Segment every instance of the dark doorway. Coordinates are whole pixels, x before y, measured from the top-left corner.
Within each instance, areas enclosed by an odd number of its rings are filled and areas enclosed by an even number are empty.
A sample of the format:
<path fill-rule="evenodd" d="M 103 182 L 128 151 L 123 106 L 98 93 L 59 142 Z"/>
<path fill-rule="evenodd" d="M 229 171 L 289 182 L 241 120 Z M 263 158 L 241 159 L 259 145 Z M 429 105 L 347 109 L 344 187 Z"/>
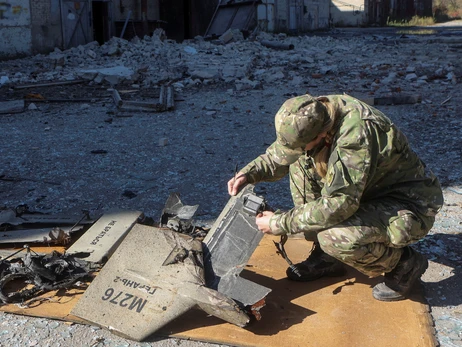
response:
<path fill-rule="evenodd" d="M 204 0 L 200 1 L 188 0 L 159 0 L 160 20 L 167 22 L 163 26 L 163 27 L 169 39 L 173 39 L 180 42 L 186 39 L 191 39 L 198 35 L 203 36 L 211 19 L 219 1 L 220 0 Z"/>
<path fill-rule="evenodd" d="M 164 29 L 168 38 L 181 42 L 186 38 L 186 30 L 185 26 L 187 22 L 185 14 L 185 8 L 184 3 L 190 0 L 160 0 L 160 19 L 166 22 Z"/>
<path fill-rule="evenodd" d="M 184 39 L 187 39 L 192 38 L 191 35 L 191 11 L 190 0 L 183 0 L 183 4 L 184 24 Z"/>
<path fill-rule="evenodd" d="M 93 31 L 93 35 L 94 39 L 101 45 L 108 41 L 111 37 L 111 28 L 109 12 L 109 7 L 110 5 L 108 1 L 102 0 L 101 1 L 93 0 L 92 3 L 92 9 Z"/>

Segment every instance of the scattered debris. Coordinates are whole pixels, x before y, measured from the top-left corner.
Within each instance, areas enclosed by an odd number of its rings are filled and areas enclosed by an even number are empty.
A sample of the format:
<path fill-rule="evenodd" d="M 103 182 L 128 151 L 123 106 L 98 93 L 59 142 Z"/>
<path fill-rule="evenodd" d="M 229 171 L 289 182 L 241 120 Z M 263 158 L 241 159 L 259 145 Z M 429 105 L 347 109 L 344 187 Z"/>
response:
<path fill-rule="evenodd" d="M 36 179 L 21 177 L 14 176 L 10 176 L 3 174 L 0 175 L 0 180 L 4 181 L 19 182 L 23 181 L 42 182 L 48 184 L 56 185 L 60 185 L 62 183 L 56 182 L 43 180 L 43 181 Z"/>
<path fill-rule="evenodd" d="M 96 149 L 98 150 L 91 150 L 91 153 L 94 154 L 105 154 L 109 153 L 105 150 L 101 149 Z"/>
<path fill-rule="evenodd" d="M 21 246 L 25 243 L 44 243 L 48 245 L 66 245 L 70 243 L 72 233 L 83 230 L 86 225 L 94 222 L 90 217 L 88 211 L 83 211 L 83 215 L 79 220 L 77 217 L 65 215 L 51 215 L 38 212 L 30 211 L 28 205 L 20 205 L 13 209 L 5 209 L 0 211 L 0 224 L 2 231 L 0 231 L 0 244 L 20 244 Z"/>
<path fill-rule="evenodd" d="M 48 228 L 17 230 L 4 231 L 0 232 L 0 243 L 5 244 L 17 244 L 22 245 L 25 243 L 44 243 L 50 245 L 66 245 L 70 243 L 71 237 L 71 233 L 82 230 L 85 226 L 81 225 L 74 227 L 58 227 Z"/>
<path fill-rule="evenodd" d="M 65 288 L 71 288 L 76 282 L 89 277 L 92 272 L 97 270 L 88 263 L 77 258 L 54 251 L 50 254 L 44 255 L 33 254 L 28 245 L 22 249 L 27 251 L 22 261 L 10 261 L 6 258 L 0 261 L 0 300 L 4 303 L 24 303 L 36 296 L 37 296 L 49 291 Z M 11 286 L 12 282 L 16 282 L 16 286 Z M 16 252 L 10 256 L 12 257 L 19 252 Z"/>
<path fill-rule="evenodd" d="M 169 198 L 168 198 L 164 208 L 162 211 L 160 222 L 160 226 L 168 228 L 174 231 L 194 236 L 195 231 L 195 226 L 193 220 L 194 215 L 198 209 L 199 205 L 189 206 L 182 203 L 179 193 L 174 192 L 170 194 Z"/>
<path fill-rule="evenodd" d="M 16 257 L 20 250 L 0 260 L 0 300 L 4 303 L 27 302 L 48 291 L 64 288 L 70 288 L 79 280 L 94 278 L 71 313 L 76 316 L 138 341 L 142 340 L 194 306 L 198 306 L 209 314 L 241 327 L 247 326 L 251 315 L 259 320 L 261 316 L 260 310 L 265 304 L 265 297 L 271 290 L 238 276 L 254 251 L 262 236 L 255 224 L 255 215 L 265 207 L 264 199 L 253 194 L 253 185 L 248 185 L 236 196 L 231 198 L 204 242 L 199 238 L 192 219 L 199 206 L 183 205 L 178 193 L 171 193 L 162 212 L 160 224 L 163 229 L 140 224 L 145 216 L 139 211 L 116 211 L 104 214 L 63 254 L 55 251 L 46 255 L 33 254 L 29 246 L 23 247 L 27 252 L 23 260 Z M 69 242 L 68 233 L 62 228 L 55 227 L 48 236 L 55 242 Z M 16 219 L 16 211 L 9 210 L 4 213 L 4 220 L 8 221 Z M 27 206 L 18 206 L 15 210 L 19 213 L 28 211 Z M 97 277 L 93 272 L 102 267 Z M 22 285 L 9 286 L 14 283 Z"/>
<path fill-rule="evenodd" d="M 452 98 L 453 97 L 450 97 L 446 99 L 442 102 L 441 101 L 441 105 L 443 105 L 450 101 Z"/>
<path fill-rule="evenodd" d="M 398 95 L 392 96 L 370 97 L 359 97 L 362 101 L 372 106 L 375 105 L 391 105 L 410 104 L 414 104 L 419 103 L 423 100 L 420 94 L 418 95 Z"/>
<path fill-rule="evenodd" d="M 65 225 L 71 225 L 75 226 L 81 224 L 90 224 L 95 221 L 89 216 L 89 212 L 85 210 L 82 210 L 83 216 L 78 218 L 74 216 L 63 214 L 57 214 L 51 215 L 47 213 L 43 213 L 38 211 L 31 211 L 28 205 L 23 204 L 18 206 L 14 209 L 10 209 L 6 208 L 0 211 L 0 226 L 5 227 L 5 225 L 10 226 L 5 230 L 11 230 L 11 226 L 19 226 L 24 225 L 28 226 L 33 225 L 46 225 L 55 227 Z"/>
<path fill-rule="evenodd" d="M 174 109 L 174 94 L 172 86 L 161 86 L 160 93 L 158 101 L 136 101 L 122 100 L 118 91 L 115 89 L 112 90 L 112 97 L 116 106 L 119 111 L 133 111 L 156 112 L 161 112 L 170 111 Z"/>
<path fill-rule="evenodd" d="M 83 83 L 88 81 L 80 79 L 78 80 L 64 81 L 60 81 L 41 83 L 30 84 L 22 85 L 18 85 L 12 87 L 15 89 L 22 89 L 31 88 L 44 87 L 61 85 L 65 85 L 78 84 Z"/>
<path fill-rule="evenodd" d="M 289 43 L 280 42 L 274 41 L 273 41 L 264 40 L 260 41 L 260 44 L 266 47 L 275 49 L 280 50 L 292 50 L 296 47 L 293 44 Z"/>
<path fill-rule="evenodd" d="M 15 100 L 13 101 L 6 101 L 0 102 L 0 114 L 18 113 L 23 112 L 25 108 L 25 104 L 23 100 Z"/>

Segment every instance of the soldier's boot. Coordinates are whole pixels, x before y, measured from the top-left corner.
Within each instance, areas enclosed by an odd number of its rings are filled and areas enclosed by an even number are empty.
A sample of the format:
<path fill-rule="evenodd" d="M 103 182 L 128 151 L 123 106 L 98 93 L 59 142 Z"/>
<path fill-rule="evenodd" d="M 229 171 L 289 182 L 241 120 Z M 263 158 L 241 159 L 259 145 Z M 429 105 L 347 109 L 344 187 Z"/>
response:
<path fill-rule="evenodd" d="M 327 254 L 322 250 L 318 242 L 315 242 L 308 258 L 300 263 L 294 265 L 286 270 L 287 277 L 292 280 L 297 281 L 312 281 L 326 276 L 331 277 L 343 276 L 346 272 L 345 264 Z"/>
<path fill-rule="evenodd" d="M 424 256 L 408 246 L 404 248 L 403 253 L 396 267 L 390 272 L 385 274 L 384 282 L 377 284 L 373 289 L 373 297 L 378 300 L 383 301 L 397 301 L 405 299 L 407 294 L 409 293 L 413 286 L 426 270 L 428 267 L 428 261 Z"/>

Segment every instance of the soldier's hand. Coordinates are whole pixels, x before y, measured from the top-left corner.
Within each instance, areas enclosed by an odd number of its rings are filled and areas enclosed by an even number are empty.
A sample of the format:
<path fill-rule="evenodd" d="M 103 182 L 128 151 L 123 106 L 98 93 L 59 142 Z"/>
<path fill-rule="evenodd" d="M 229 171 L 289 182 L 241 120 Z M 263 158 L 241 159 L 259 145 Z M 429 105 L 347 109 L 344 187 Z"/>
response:
<path fill-rule="evenodd" d="M 270 219 L 274 214 L 274 212 L 268 211 L 262 211 L 264 212 L 258 214 L 256 217 L 256 223 L 259 230 L 266 234 L 272 234 L 272 232 L 270 226 Z"/>
<path fill-rule="evenodd" d="M 228 190 L 229 194 L 233 196 L 237 194 L 242 187 L 246 184 L 247 180 L 245 173 L 239 172 L 236 176 L 229 180 L 227 184 L 228 186 Z"/>

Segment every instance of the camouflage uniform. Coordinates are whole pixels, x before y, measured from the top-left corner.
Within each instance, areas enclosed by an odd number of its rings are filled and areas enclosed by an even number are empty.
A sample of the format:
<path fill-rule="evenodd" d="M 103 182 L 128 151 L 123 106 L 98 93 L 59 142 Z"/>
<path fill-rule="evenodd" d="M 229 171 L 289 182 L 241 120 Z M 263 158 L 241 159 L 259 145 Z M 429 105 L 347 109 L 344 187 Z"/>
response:
<path fill-rule="evenodd" d="M 315 138 L 322 127 L 313 123 L 318 132 L 310 135 L 300 133 L 301 126 L 288 116 L 304 106 L 302 101 L 313 97 L 305 96 L 289 99 L 281 108 L 276 116 L 277 140 L 261 155 L 240 171 L 246 174 L 248 183 L 257 183 L 261 181 L 276 181 L 289 174 L 291 192 L 295 207 L 286 212 L 277 211 L 270 220 L 271 232 L 276 235 L 299 233 L 303 232 L 308 240 L 318 240 L 324 252 L 370 276 L 377 276 L 390 271 L 397 265 L 402 253 L 402 248 L 417 241 L 426 235 L 433 225 L 435 216 L 443 204 L 442 190 L 437 179 L 410 148 L 407 139 L 393 123 L 380 111 L 348 95 L 331 95 L 324 97 L 340 109 L 340 123 L 329 149 L 328 171 L 325 177 L 321 178 L 314 169 L 313 153 L 316 149 L 305 153 L 301 150 L 306 144 Z M 305 143 L 295 143 L 299 137 L 304 137 Z"/>

